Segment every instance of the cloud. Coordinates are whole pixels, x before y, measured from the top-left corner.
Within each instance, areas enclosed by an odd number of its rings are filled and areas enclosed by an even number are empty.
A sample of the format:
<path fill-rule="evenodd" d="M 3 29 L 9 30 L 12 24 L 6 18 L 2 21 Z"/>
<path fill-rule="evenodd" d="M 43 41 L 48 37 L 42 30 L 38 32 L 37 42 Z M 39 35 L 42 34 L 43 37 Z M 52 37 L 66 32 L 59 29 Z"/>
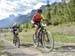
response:
<path fill-rule="evenodd" d="M 62 1 L 60 0 L 56 0 L 57 3 Z"/>
<path fill-rule="evenodd" d="M 0 0 L 0 20 L 7 17 L 12 14 L 16 15 L 21 14 L 26 14 L 30 12 L 31 12 L 31 10 L 40 8 L 42 6 L 40 5 L 45 5 L 47 1 L 48 0 Z M 56 0 L 50 0 L 51 4 L 52 3 Z"/>

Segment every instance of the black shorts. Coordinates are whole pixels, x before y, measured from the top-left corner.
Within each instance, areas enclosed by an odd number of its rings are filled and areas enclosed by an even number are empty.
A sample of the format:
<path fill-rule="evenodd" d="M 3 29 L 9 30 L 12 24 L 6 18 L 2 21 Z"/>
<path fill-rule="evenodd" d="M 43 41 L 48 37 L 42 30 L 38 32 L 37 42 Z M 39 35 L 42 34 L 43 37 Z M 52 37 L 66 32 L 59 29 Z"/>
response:
<path fill-rule="evenodd" d="M 40 21 L 35 21 L 34 24 L 40 26 L 40 24 L 41 26 Z"/>

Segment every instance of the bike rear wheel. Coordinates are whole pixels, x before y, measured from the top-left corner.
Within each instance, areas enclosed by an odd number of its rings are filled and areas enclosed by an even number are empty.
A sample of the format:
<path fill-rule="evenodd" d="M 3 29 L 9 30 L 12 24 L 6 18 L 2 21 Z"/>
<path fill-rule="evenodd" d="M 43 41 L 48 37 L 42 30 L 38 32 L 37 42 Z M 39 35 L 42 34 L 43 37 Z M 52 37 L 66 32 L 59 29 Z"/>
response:
<path fill-rule="evenodd" d="M 33 34 L 33 41 L 34 47 L 40 47 L 42 44 L 42 32 L 40 31 L 38 32 L 36 33 L 38 34 Z"/>
<path fill-rule="evenodd" d="M 34 47 L 37 47 L 39 43 L 38 40 L 37 36 L 35 35 L 37 34 L 33 34 L 33 43 Z"/>

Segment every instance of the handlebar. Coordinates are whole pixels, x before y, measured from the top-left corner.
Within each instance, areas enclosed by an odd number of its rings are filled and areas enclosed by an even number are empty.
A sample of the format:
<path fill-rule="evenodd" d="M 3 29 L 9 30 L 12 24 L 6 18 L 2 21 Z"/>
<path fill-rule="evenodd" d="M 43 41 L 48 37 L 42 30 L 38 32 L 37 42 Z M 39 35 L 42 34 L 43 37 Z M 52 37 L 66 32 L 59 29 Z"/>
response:
<path fill-rule="evenodd" d="M 45 27 L 46 26 L 48 26 L 46 24 L 42 23 L 41 25 Z"/>

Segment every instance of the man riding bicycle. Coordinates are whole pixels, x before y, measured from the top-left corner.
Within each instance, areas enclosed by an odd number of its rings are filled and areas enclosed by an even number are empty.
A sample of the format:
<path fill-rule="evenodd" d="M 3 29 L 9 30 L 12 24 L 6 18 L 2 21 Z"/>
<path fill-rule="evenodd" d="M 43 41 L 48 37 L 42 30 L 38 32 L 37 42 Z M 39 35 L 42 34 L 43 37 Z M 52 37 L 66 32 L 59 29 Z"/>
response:
<path fill-rule="evenodd" d="M 19 32 L 19 25 L 18 27 L 16 23 L 14 23 L 12 27 L 13 39 L 13 44 L 15 40 L 16 37 L 17 39 Z"/>
<path fill-rule="evenodd" d="M 13 36 L 14 35 L 18 35 L 18 32 L 19 26 L 16 25 L 16 22 L 12 27 Z"/>
<path fill-rule="evenodd" d="M 41 23 L 40 23 L 42 18 L 41 13 L 42 15 L 42 10 L 40 9 L 38 9 L 34 15 L 32 19 L 32 22 L 35 28 L 36 28 L 35 33 L 36 35 L 37 33 L 38 32 L 41 25 Z"/>

